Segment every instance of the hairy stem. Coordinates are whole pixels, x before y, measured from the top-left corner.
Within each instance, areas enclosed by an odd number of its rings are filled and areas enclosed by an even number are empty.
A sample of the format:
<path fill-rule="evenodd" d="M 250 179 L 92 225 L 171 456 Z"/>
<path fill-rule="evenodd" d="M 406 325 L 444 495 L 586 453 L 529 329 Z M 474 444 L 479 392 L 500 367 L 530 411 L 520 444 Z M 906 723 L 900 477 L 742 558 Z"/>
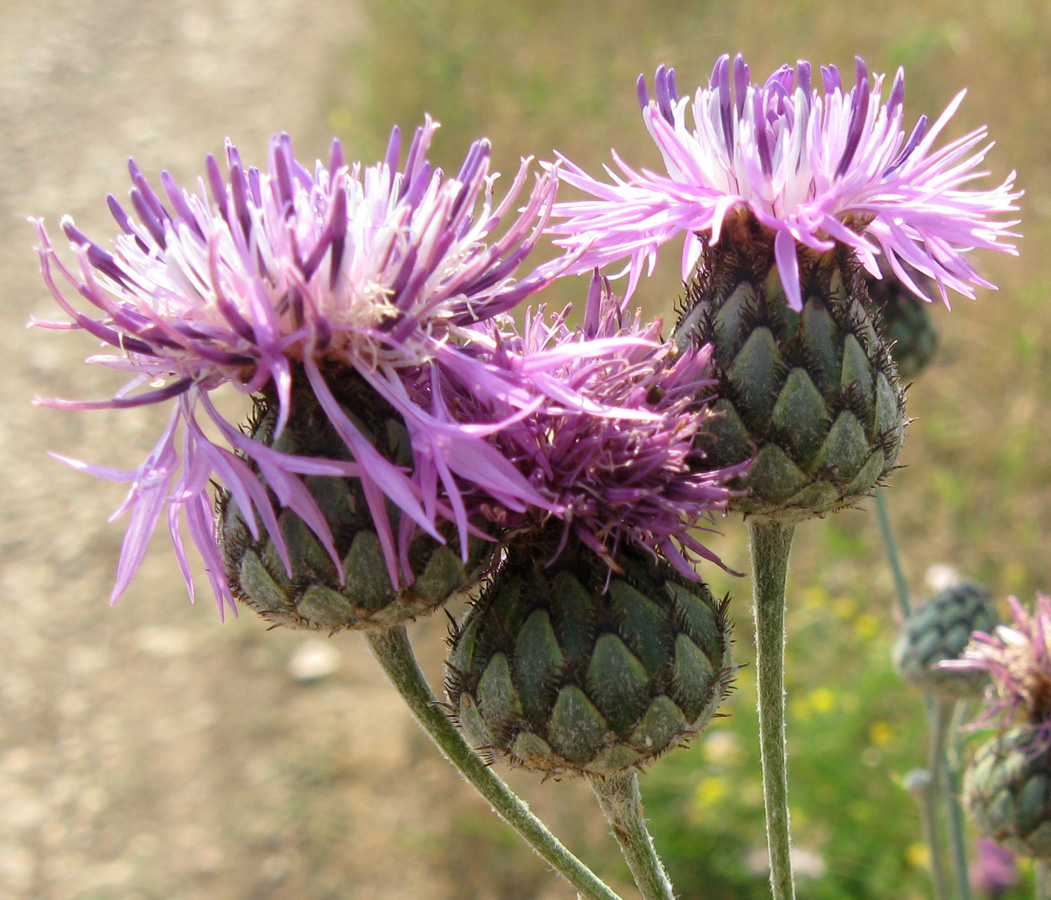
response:
<path fill-rule="evenodd" d="M 591 778 L 591 786 L 598 800 L 601 810 L 612 827 L 614 835 L 628 864 L 643 900 L 674 900 L 674 892 L 671 883 L 655 850 L 644 820 L 636 771 L 630 771 L 601 779 Z"/>
<path fill-rule="evenodd" d="M 928 770 L 930 777 L 922 797 L 922 807 L 925 835 L 929 849 L 933 887 L 936 900 L 947 900 L 950 896 L 947 873 L 943 856 L 943 844 L 939 836 L 939 803 L 944 791 L 947 769 L 945 752 L 947 731 L 952 712 L 952 704 L 944 700 L 934 699 L 929 706 L 929 722 L 930 730 L 928 754 Z"/>
<path fill-rule="evenodd" d="M 784 679 L 785 631 L 785 588 L 794 527 L 756 516 L 749 520 L 757 657 L 757 691 L 761 757 L 772 892 L 774 900 L 791 900 L 795 896 L 790 854 L 791 844 L 787 787 L 787 756 L 785 742 L 785 702 Z"/>
<path fill-rule="evenodd" d="M 904 616 L 908 617 L 911 613 L 911 606 L 908 589 L 896 544 L 882 487 L 877 487 L 875 493 L 875 502 L 882 540 L 887 558 L 892 571 L 898 602 Z"/>
<path fill-rule="evenodd" d="M 949 822 L 949 842 L 956 882 L 958 900 L 971 900 L 972 896 L 967 855 L 964 815 L 959 796 L 959 733 L 961 724 L 965 718 L 966 700 L 955 701 L 950 727 L 951 742 L 946 740 L 945 761 L 942 790 L 948 804 Z"/>
<path fill-rule="evenodd" d="M 526 804 L 482 761 L 441 709 L 416 661 L 405 628 L 397 627 L 386 631 L 368 631 L 365 638 L 388 678 L 408 705 L 417 721 L 444 755 L 491 805 L 496 813 L 577 890 L 585 900 L 622 900 L 605 883 L 564 847 L 539 819 L 530 812 Z"/>

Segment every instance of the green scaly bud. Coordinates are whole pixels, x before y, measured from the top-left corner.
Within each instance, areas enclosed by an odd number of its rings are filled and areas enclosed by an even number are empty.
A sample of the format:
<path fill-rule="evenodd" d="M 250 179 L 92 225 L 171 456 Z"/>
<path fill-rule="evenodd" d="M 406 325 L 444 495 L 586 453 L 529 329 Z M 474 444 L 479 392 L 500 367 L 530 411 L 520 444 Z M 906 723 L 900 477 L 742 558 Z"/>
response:
<path fill-rule="evenodd" d="M 878 311 L 882 334 L 902 379 L 912 379 L 925 369 L 934 357 L 938 342 L 938 337 L 926 302 L 918 298 L 908 290 L 895 278 L 889 275 L 881 279 L 867 278 L 866 283 L 872 308 Z M 920 273 L 914 273 L 917 280 L 926 281 Z"/>
<path fill-rule="evenodd" d="M 710 722 L 727 691 L 734 672 L 725 604 L 716 601 L 705 585 L 685 580 L 665 563 L 656 561 L 629 547 L 616 558 L 619 570 L 611 572 L 609 564 L 584 547 L 566 548 L 553 565 L 545 566 L 552 547 L 513 546 L 507 561 L 452 637 L 446 689 L 455 719 L 482 754 L 557 777 L 582 774 L 601 778 L 644 763 L 681 744 Z"/>
<path fill-rule="evenodd" d="M 1020 727 L 999 734 L 978 749 L 964 776 L 963 793 L 965 805 L 982 833 L 1015 853 L 1051 862 L 1051 750 L 1033 746 L 1033 729 Z"/>
<path fill-rule="evenodd" d="M 438 528 L 447 541 L 444 545 L 423 533 L 411 543 L 408 556 L 415 578 L 411 584 L 394 587 L 386 565 L 383 549 L 358 478 L 307 476 L 303 480 L 329 525 L 341 563 L 340 570 L 308 525 L 291 509 L 282 509 L 277 518 L 293 567 L 289 574 L 269 533 L 254 540 L 235 499 L 226 491 L 219 492 L 218 513 L 221 550 L 234 596 L 272 623 L 293 628 L 329 631 L 393 626 L 436 609 L 456 593 L 476 583 L 490 555 L 492 544 L 473 540 L 467 567 L 461 560 L 456 528 L 446 524 Z M 345 445 L 335 432 L 311 390 L 302 379 L 294 381 L 291 416 L 281 437 L 272 439 L 277 417 L 277 398 L 268 393 L 259 398 L 250 429 L 252 438 L 284 453 L 341 460 L 350 458 Z M 412 465 L 409 437 L 402 418 L 352 370 L 330 385 L 344 412 L 386 458 L 400 465 Z M 400 511 L 390 502 L 387 508 L 396 535 Z"/>
<path fill-rule="evenodd" d="M 854 503 L 883 481 L 895 465 L 905 426 L 904 399 L 894 363 L 871 315 L 863 278 L 854 255 L 842 244 L 822 255 L 800 246 L 798 254 L 803 310 L 798 313 L 789 307 L 773 256 L 773 236 L 745 212 L 730 221 L 716 246 L 703 241 L 703 255 L 688 288 L 675 338 L 682 347 L 690 341 L 714 345 L 715 378 L 713 410 L 718 414 L 697 444 L 708 454 L 704 464 L 715 469 L 755 457 L 751 472 L 736 485 L 746 492 L 731 501 L 729 507 L 747 515 L 768 516 L 789 525 Z"/>
<path fill-rule="evenodd" d="M 935 668 L 939 662 L 960 658 L 970 642 L 972 631 L 991 633 L 1000 622 L 994 603 L 986 590 L 969 583 L 962 583 L 944 589 L 908 617 L 902 626 L 892 652 L 893 661 L 902 678 L 929 694 L 946 699 L 960 699 L 980 696 L 989 679 L 987 673 L 980 669 L 969 670 Z"/>

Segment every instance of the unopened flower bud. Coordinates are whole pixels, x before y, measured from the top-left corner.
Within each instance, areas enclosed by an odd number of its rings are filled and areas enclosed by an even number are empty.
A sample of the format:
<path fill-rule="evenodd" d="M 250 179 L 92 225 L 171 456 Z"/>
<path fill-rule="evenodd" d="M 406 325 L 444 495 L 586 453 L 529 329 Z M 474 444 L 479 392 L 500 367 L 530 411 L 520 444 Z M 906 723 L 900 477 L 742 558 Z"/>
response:
<path fill-rule="evenodd" d="M 959 659 L 970 642 L 973 631 L 991 632 L 1000 621 L 994 603 L 987 592 L 974 584 L 960 583 L 941 591 L 907 618 L 902 626 L 892 652 L 894 665 L 905 680 L 929 694 L 947 699 L 978 697 L 989 680 L 984 670 L 939 667 L 943 661 Z"/>
<path fill-rule="evenodd" d="M 1031 728 L 1020 727 L 999 734 L 980 747 L 964 775 L 963 794 L 966 807 L 983 834 L 1015 853 L 1044 861 L 1051 861 L 1051 751 L 1042 748 Z"/>
<path fill-rule="evenodd" d="M 876 311 L 883 337 L 889 348 L 902 379 L 912 379 L 928 366 L 936 351 L 938 340 L 927 303 L 906 287 L 894 274 L 885 258 L 880 257 L 881 278 L 867 276 L 866 282 L 871 308 Z M 912 269 L 907 275 L 928 295 L 932 294 L 933 285 L 930 279 Z"/>
<path fill-rule="evenodd" d="M 576 551 L 566 549 L 554 564 L 545 567 L 545 554 L 515 551 L 452 638 L 446 689 L 457 721 L 482 754 L 557 777 L 576 774 L 604 777 L 649 761 L 684 742 L 708 724 L 728 690 L 733 671 L 725 604 L 715 600 L 705 585 L 688 580 L 634 548 L 624 548 L 617 560 L 621 570 L 611 573 L 607 563 L 580 545 Z"/>

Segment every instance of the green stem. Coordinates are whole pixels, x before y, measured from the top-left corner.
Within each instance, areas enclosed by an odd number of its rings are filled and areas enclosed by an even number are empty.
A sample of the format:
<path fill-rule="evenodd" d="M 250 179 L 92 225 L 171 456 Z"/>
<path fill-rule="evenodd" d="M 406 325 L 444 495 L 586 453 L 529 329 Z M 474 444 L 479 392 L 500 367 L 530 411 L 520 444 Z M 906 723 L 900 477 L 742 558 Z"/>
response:
<path fill-rule="evenodd" d="M 565 848 L 547 828 L 489 767 L 482 761 L 441 709 L 417 664 L 404 627 L 397 627 L 386 631 L 367 631 L 366 639 L 385 673 L 410 708 L 417 721 L 445 756 L 492 806 L 494 810 L 587 900 L 622 900 L 606 884 Z"/>
<path fill-rule="evenodd" d="M 591 778 L 591 786 L 598 800 L 601 810 L 612 827 L 614 835 L 628 864 L 643 900 L 674 900 L 674 891 L 660 859 L 656 853 L 644 820 L 637 775 L 633 770 L 601 779 Z"/>
<path fill-rule="evenodd" d="M 1035 862 L 1036 900 L 1051 900 L 1051 872 L 1047 863 L 1039 860 Z"/>
<path fill-rule="evenodd" d="M 940 798 L 944 798 L 949 810 L 949 841 L 959 900 L 970 900 L 971 896 L 962 810 L 956 795 L 955 777 L 948 756 L 950 750 L 945 733 L 948 726 L 949 707 L 928 696 L 926 702 L 931 730 L 931 755 L 928 759 L 932 782 L 921 795 L 921 807 L 924 820 L 924 830 L 930 853 L 935 893 L 939 898 L 948 896 L 947 880 L 942 857 L 942 847 L 937 826 Z M 882 488 L 877 488 L 874 496 L 883 545 L 892 573 L 898 602 L 904 616 L 912 615 L 908 589 Z"/>
<path fill-rule="evenodd" d="M 930 772 L 926 769 L 916 769 L 908 774 L 909 788 L 920 808 L 923 838 L 928 850 L 932 875 L 932 885 L 935 900 L 949 900 L 944 867 L 939 849 L 938 814 L 937 792 Z"/>
<path fill-rule="evenodd" d="M 784 655 L 785 651 L 785 588 L 794 527 L 757 516 L 749 520 L 757 655 L 757 698 L 767 833 L 771 873 L 771 886 L 774 900 L 791 900 L 795 897 L 790 854 L 791 844 L 787 786 L 787 757 L 785 739 Z"/>
<path fill-rule="evenodd" d="M 959 729 L 964 717 L 965 700 L 960 700 L 955 703 L 950 730 L 952 737 L 952 745 L 946 743 L 944 782 L 943 790 L 948 802 L 949 818 L 949 842 L 956 881 L 958 900 L 971 900 L 972 894 L 968 867 L 964 815 L 959 796 L 958 760 L 959 756 Z"/>
<path fill-rule="evenodd" d="M 939 799 L 943 794 L 946 772 L 945 741 L 952 712 L 952 704 L 945 700 L 935 699 L 929 705 L 929 718 L 930 732 L 928 754 L 928 764 L 929 780 L 922 795 L 923 828 L 929 850 L 934 893 L 936 900 L 949 900 L 950 894 L 943 854 L 943 846 L 939 836 Z"/>
<path fill-rule="evenodd" d="M 886 553 L 892 572 L 898 601 L 903 613 L 907 618 L 911 613 L 911 606 L 907 584 L 903 571 L 884 496 L 884 489 L 880 487 L 875 490 L 875 502 L 881 535 Z"/>

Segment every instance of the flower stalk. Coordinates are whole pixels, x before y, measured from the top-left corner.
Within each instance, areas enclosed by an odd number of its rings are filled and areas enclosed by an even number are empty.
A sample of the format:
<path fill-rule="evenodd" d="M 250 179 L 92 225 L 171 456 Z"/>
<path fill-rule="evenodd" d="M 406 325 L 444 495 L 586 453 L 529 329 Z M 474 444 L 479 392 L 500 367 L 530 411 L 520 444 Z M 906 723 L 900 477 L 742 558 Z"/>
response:
<path fill-rule="evenodd" d="M 791 844 L 787 787 L 787 756 L 785 742 L 784 656 L 785 652 L 785 589 L 794 526 L 760 517 L 749 520 L 757 657 L 757 699 L 771 885 L 774 900 L 791 900 L 795 896 L 790 852 Z"/>
<path fill-rule="evenodd" d="M 950 726 L 951 742 L 946 741 L 945 758 L 946 762 L 941 789 L 947 800 L 949 820 L 948 824 L 949 844 L 959 900 L 971 900 L 972 894 L 968 860 L 963 809 L 959 797 L 960 789 L 959 780 L 959 759 L 960 727 L 965 715 L 966 700 L 957 700 L 954 705 Z"/>
<path fill-rule="evenodd" d="M 887 558 L 893 577 L 897 599 L 901 610 L 904 617 L 908 617 L 912 611 L 908 588 L 893 532 L 889 514 L 882 487 L 877 487 L 875 491 L 875 503 L 882 541 Z"/>
<path fill-rule="evenodd" d="M 591 778 L 590 783 L 603 813 L 612 827 L 614 835 L 628 864 L 643 900 L 675 900 L 674 890 L 655 848 L 645 822 L 636 771 L 629 770 L 606 778 Z"/>
<path fill-rule="evenodd" d="M 610 888 L 568 850 L 491 769 L 478 756 L 443 712 L 418 666 L 404 626 L 383 631 L 367 631 L 366 638 L 373 653 L 388 678 L 407 704 L 418 723 L 446 757 L 472 786 L 491 804 L 494 811 L 587 900 L 622 900 Z"/>
<path fill-rule="evenodd" d="M 959 900 L 970 900 L 971 895 L 966 844 L 961 808 L 957 796 L 954 759 L 947 735 L 959 731 L 952 723 L 962 708 L 962 703 L 939 698 L 924 691 L 930 733 L 929 744 L 929 779 L 924 782 L 917 797 L 923 822 L 923 831 L 931 861 L 932 880 L 936 898 L 947 898 L 949 894 L 939 827 L 939 808 L 944 802 L 948 810 L 948 842 Z M 907 585 L 883 490 L 876 488 L 875 502 L 883 546 L 892 573 L 898 603 L 904 619 L 913 614 Z"/>
<path fill-rule="evenodd" d="M 931 871 L 932 888 L 934 900 L 950 900 L 948 885 L 939 838 L 937 791 L 931 771 L 925 769 L 916 769 L 906 778 L 911 792 L 919 805 L 921 817 L 921 826 L 924 842 L 928 849 Z"/>
<path fill-rule="evenodd" d="M 932 698 L 928 705 L 930 729 L 928 751 L 928 769 L 930 778 L 922 798 L 922 805 L 924 820 L 924 831 L 929 849 L 932 878 L 936 898 L 950 899 L 950 894 L 944 856 L 944 846 L 939 837 L 939 805 L 947 784 L 946 741 L 953 704 L 943 699 Z"/>

